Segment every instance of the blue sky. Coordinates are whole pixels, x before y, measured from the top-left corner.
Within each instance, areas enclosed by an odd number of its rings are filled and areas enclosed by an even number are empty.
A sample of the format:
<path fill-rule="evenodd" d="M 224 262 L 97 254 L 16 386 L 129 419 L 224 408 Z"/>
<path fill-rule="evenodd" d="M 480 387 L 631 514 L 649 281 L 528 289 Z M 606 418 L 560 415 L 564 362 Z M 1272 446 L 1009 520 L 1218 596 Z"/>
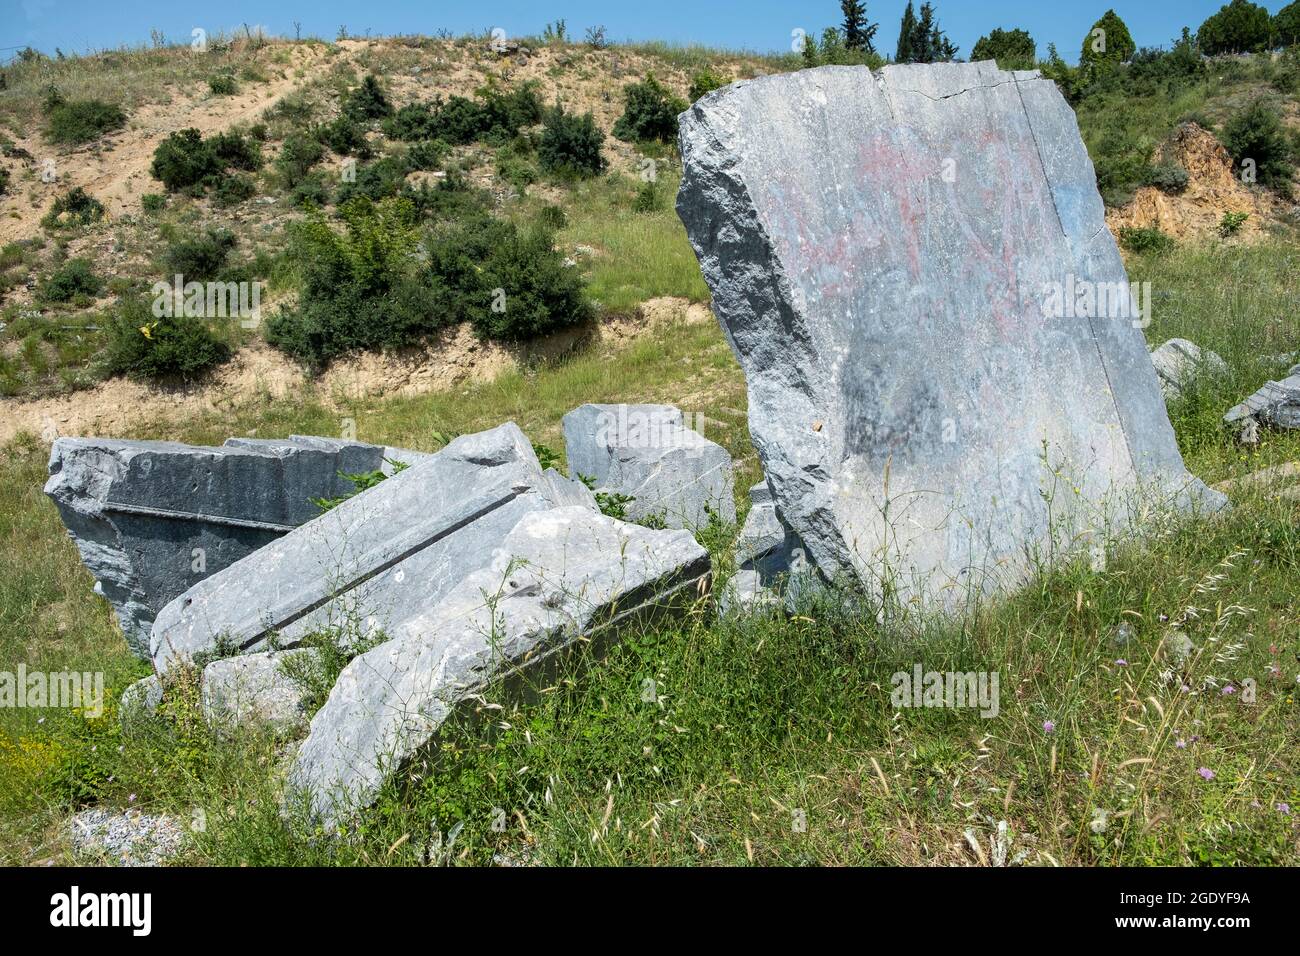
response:
<path fill-rule="evenodd" d="M 149 41 L 151 29 L 160 29 L 171 40 L 188 40 L 193 27 L 230 31 L 244 23 L 264 26 L 272 33 L 293 36 L 293 21 L 301 21 L 303 34 L 333 38 L 342 24 L 353 34 L 432 33 L 443 27 L 458 33 L 500 27 L 515 35 L 538 33 L 549 19 L 566 18 L 571 33 L 580 37 L 588 26 L 604 24 L 611 39 L 660 39 L 682 43 L 696 42 L 762 51 L 785 50 L 796 27 L 817 32 L 840 19 L 838 0 L 794 2 L 775 0 L 632 0 L 400 0 L 364 4 L 353 0 L 192 2 L 177 0 L 0 0 L 0 49 L 31 45 L 50 53 L 57 47 L 68 53 Z M 1067 60 L 1076 61 L 1084 34 L 1107 7 L 1106 1 L 1052 0 L 934 0 L 941 24 L 966 56 L 979 36 L 996 26 L 1028 28 L 1044 55 L 1048 42 L 1055 42 Z M 1194 29 L 1225 0 L 1120 0 L 1112 5 L 1129 26 L 1139 46 L 1167 44 L 1186 24 Z M 868 0 L 869 16 L 881 24 L 877 47 L 892 53 L 905 0 Z M 1263 0 L 1263 5 L 1275 14 L 1288 0 Z M 11 57 L 13 49 L 3 49 L 0 59 Z"/>

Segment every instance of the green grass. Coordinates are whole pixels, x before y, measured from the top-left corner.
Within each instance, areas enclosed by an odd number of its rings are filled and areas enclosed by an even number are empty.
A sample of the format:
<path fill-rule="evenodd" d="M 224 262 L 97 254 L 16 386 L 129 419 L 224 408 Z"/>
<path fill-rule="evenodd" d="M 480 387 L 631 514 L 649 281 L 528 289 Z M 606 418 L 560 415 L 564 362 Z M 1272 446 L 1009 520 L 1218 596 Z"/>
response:
<path fill-rule="evenodd" d="M 565 206 L 570 225 L 560 233 L 560 241 L 567 246 L 582 244 L 592 246 L 598 253 L 589 266 L 589 290 L 604 312 L 626 314 L 648 299 L 663 296 L 678 296 L 705 303 L 710 297 L 684 228 L 673 209 L 681 173 L 659 175 L 660 207 L 652 212 L 639 213 L 633 209 L 641 182 L 618 174 L 575 184 Z"/>
<path fill-rule="evenodd" d="M 959 620 L 880 627 L 850 605 L 811 607 L 795 618 L 718 625 L 702 606 L 678 624 L 631 633 L 612 655 L 558 681 L 537 702 L 448 730 L 428 772 L 404 787 L 390 786 L 351 839 L 337 847 L 285 829 L 276 810 L 280 742 L 259 734 L 223 741 L 201 727 L 192 693 L 177 693 L 170 721 L 124 737 L 112 713 L 97 722 L 69 712 L 0 711 L 0 854 L 10 863 L 66 858 L 57 822 L 87 800 L 207 818 L 207 829 L 193 835 L 184 862 L 235 864 L 417 864 L 428 858 L 431 835 L 463 823 L 446 861 L 484 864 L 500 858 L 555 864 L 979 863 L 964 834 L 969 828 L 986 858 L 1001 820 L 1025 863 L 1126 864 L 1297 863 L 1296 820 L 1276 805 L 1300 805 L 1294 590 L 1300 566 L 1300 511 L 1295 504 L 1244 497 L 1231 513 L 1168 531 L 1115 555 L 1103 572 L 1076 564 L 1044 572 L 1015 599 L 974 609 Z M 444 436 L 516 420 L 534 440 L 561 449 L 560 416 L 583 401 L 668 401 L 708 416 L 707 433 L 747 462 L 736 484 L 743 490 L 758 476 L 745 427 L 743 381 L 718 329 L 708 325 L 669 328 L 611 356 L 584 354 L 451 393 L 360 403 L 333 413 L 311 394 L 177 423 L 143 409 L 137 435 L 216 443 L 233 434 L 339 433 L 351 417 L 362 440 L 436 449 Z M 1272 374 L 1255 356 L 1300 347 L 1292 325 L 1295 248 L 1279 242 L 1251 249 L 1184 249 L 1132 267 L 1159 294 L 1151 341 L 1180 334 L 1224 354 L 1231 374 L 1172 411 L 1191 469 L 1211 481 L 1300 456 L 1300 436 L 1266 432 L 1260 447 L 1245 454 L 1207 419 Z M 0 668 L 104 670 L 114 694 L 148 669 L 130 657 L 41 489 L 46 450 L 26 438 L 7 447 L 0 469 Z M 998 671 L 1002 712 L 991 721 L 968 711 L 894 709 L 890 677 L 918 662 L 928 670 Z M 1169 621 L 1183 622 L 1199 653 L 1181 670 L 1160 649 Z M 1257 681 L 1254 705 L 1217 688 Z M 1112 642 L 1121 623 L 1133 632 L 1123 648 Z M 498 808 L 507 814 L 504 833 L 491 827 Z M 643 702 L 646 679 L 654 680 L 656 702 Z"/>

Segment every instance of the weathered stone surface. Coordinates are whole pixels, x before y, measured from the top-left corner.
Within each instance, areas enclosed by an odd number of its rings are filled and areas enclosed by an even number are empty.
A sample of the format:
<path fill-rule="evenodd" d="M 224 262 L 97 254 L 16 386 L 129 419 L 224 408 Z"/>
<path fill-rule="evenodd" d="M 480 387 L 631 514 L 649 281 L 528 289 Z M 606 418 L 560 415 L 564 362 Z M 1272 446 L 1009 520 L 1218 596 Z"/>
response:
<path fill-rule="evenodd" d="M 118 710 L 119 718 L 124 727 L 132 726 L 155 715 L 163 699 L 163 687 L 157 675 L 151 675 L 130 685 L 123 691 L 119 701 Z"/>
<path fill-rule="evenodd" d="M 315 517 L 320 512 L 310 499 L 337 497 L 355 490 L 338 472 L 356 473 L 380 469 L 385 448 L 357 443 L 315 439 L 276 441 L 233 440 L 221 448 L 196 447 L 175 443 L 63 437 L 54 442 L 45 492 L 54 500 L 84 562 L 97 581 L 96 590 L 110 600 L 131 650 L 148 660 L 149 630 L 158 611 L 194 584 L 232 564 Z"/>
<path fill-rule="evenodd" d="M 586 405 L 567 413 L 563 422 L 570 475 L 593 477 L 599 491 L 628 495 L 636 499 L 625 507 L 628 519 L 636 522 L 660 515 L 669 529 L 697 529 L 707 526 L 710 508 L 725 522 L 735 522 L 732 461 L 726 450 L 686 426 L 680 409 L 662 405 Z"/>
<path fill-rule="evenodd" d="M 764 582 L 758 571 L 748 568 L 741 568 L 735 572 L 723 587 L 718 600 L 718 612 L 722 618 L 743 617 L 749 615 L 770 612 L 782 606 L 782 599 L 775 589 Z"/>
<path fill-rule="evenodd" d="M 256 724 L 270 725 L 282 730 L 290 730 L 306 724 L 307 715 L 303 711 L 305 688 L 285 673 L 285 662 L 317 653 L 310 649 L 296 649 L 279 652 L 265 652 L 221 659 L 208 664 L 203 673 L 201 693 L 202 710 L 210 726 L 227 729 L 245 727 Z"/>
<path fill-rule="evenodd" d="M 342 504 L 193 587 L 161 611 L 152 631 L 151 650 L 157 671 L 165 672 L 174 659 L 211 651 L 223 644 L 247 653 L 266 649 L 267 639 L 275 633 L 278 647 L 293 647 L 313 632 L 342 628 L 366 636 L 392 629 L 433 605 L 467 574 L 487 564 L 495 547 L 525 513 L 552 507 L 551 488 L 527 439 L 515 425 L 508 424 L 487 432 L 458 438 L 440 451 Z"/>
<path fill-rule="evenodd" d="M 1261 424 L 1284 429 L 1300 428 L 1300 371 L 1293 370 L 1293 374 L 1278 382 L 1271 381 L 1226 414 L 1224 420 L 1225 424 L 1239 424 L 1248 419 L 1253 419 Z"/>
<path fill-rule="evenodd" d="M 737 539 L 735 550 L 737 566 L 754 570 L 759 573 L 765 584 L 771 584 L 779 575 L 788 575 L 802 554 L 802 546 L 797 536 L 780 517 L 769 485 L 765 479 L 750 490 L 751 509 Z"/>
<path fill-rule="evenodd" d="M 1217 375 L 1225 373 L 1228 369 L 1227 363 L 1217 354 L 1207 349 L 1203 349 L 1188 340 L 1175 338 L 1166 342 L 1150 354 L 1163 393 L 1167 399 L 1177 399 L 1199 374 L 1206 373 Z"/>
<path fill-rule="evenodd" d="M 289 781 L 292 789 L 309 795 L 313 812 L 329 820 L 370 801 L 388 773 L 399 770 L 427 745 L 456 706 L 482 692 L 491 681 L 528 674 L 535 678 L 582 637 L 603 639 L 619 626 L 694 599 L 709 565 L 707 553 L 685 531 L 656 531 L 621 522 L 578 506 L 525 515 L 493 553 L 491 563 L 470 575 L 425 614 L 402 624 L 392 640 L 356 658 L 341 674 L 327 702 L 312 721 L 310 734 L 299 750 Z"/>
<path fill-rule="evenodd" d="M 599 511 L 599 506 L 593 492 L 581 481 L 568 478 L 551 467 L 543 473 L 550 492 L 550 498 L 556 507 L 569 506 L 583 507 L 595 511 Z"/>
<path fill-rule="evenodd" d="M 878 592 L 887 569 L 898 594 L 945 607 L 958 602 L 970 581 L 987 590 L 1023 581 L 1031 552 L 1101 527 L 1128 530 L 1152 503 L 1220 507 L 1223 501 L 1185 472 L 1114 241 L 1106 227 L 1092 167 L 1070 110 L 1051 80 L 980 63 L 866 68 L 830 67 L 740 82 L 702 98 L 680 118 L 684 180 L 677 204 L 713 295 L 714 310 L 747 376 L 750 430 L 781 513 L 825 576 L 853 579 Z"/>

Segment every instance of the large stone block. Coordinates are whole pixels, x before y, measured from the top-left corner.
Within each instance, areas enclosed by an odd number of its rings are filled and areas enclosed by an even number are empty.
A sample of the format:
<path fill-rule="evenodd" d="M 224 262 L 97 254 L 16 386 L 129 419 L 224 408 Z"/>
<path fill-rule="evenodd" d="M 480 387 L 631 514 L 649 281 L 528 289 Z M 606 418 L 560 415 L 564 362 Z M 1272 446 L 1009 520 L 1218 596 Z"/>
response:
<path fill-rule="evenodd" d="M 1111 234 L 1074 116 L 1050 79 L 980 63 L 866 68 L 830 67 L 739 82 L 700 99 L 680 120 L 684 175 L 677 206 L 713 294 L 713 307 L 747 377 L 750 430 L 779 509 L 822 573 L 882 591 L 886 575 L 893 593 L 943 607 L 958 603 L 972 581 L 982 590 L 1018 583 L 1053 538 L 1063 543 L 1132 529 L 1150 507 L 1223 504 L 1184 468 L 1141 330 L 1142 318 Z"/>
<path fill-rule="evenodd" d="M 355 490 L 340 474 L 381 469 L 387 449 L 362 443 L 304 438 L 271 441 L 233 440 L 220 448 L 187 446 L 179 443 L 62 437 L 53 444 L 45 493 L 54 500 L 87 568 L 97 580 L 96 589 L 111 602 L 130 647 L 147 660 L 150 629 L 156 615 L 164 606 L 205 577 L 224 569 L 320 514 L 312 499 L 339 497 Z"/>
<path fill-rule="evenodd" d="M 662 405 L 602 405 L 588 404 L 566 414 L 563 425 L 570 474 L 593 478 L 599 491 L 627 495 L 635 499 L 626 506 L 626 516 L 634 522 L 660 516 L 668 528 L 697 529 L 708 525 L 710 509 L 728 524 L 735 521 L 732 460 L 726 450 L 686 426 L 680 409 Z"/>
<path fill-rule="evenodd" d="M 291 648 L 312 634 L 328 628 L 371 640 L 426 610 L 469 573 L 488 564 L 495 547 L 525 513 L 553 507 L 556 491 L 541 469 L 529 441 L 515 425 L 508 424 L 487 432 L 458 438 L 443 449 L 311 521 L 195 586 L 161 610 L 152 630 L 151 651 L 156 668 L 161 674 L 177 659 L 211 653 L 220 648 L 248 653 L 266 649 L 273 634 L 279 647 Z"/>
<path fill-rule="evenodd" d="M 342 673 L 297 754 L 289 780 L 291 793 L 306 794 L 315 814 L 331 821 L 371 801 L 387 775 L 401 770 L 434 739 L 443 723 L 464 702 L 481 694 L 493 681 L 505 681 L 517 690 L 534 681 L 580 640 L 612 639 L 618 627 L 694 600 L 709 569 L 708 555 L 688 532 L 651 530 L 612 519 L 582 507 L 566 507 L 525 515 L 492 553 L 491 563 L 472 573 L 425 614 L 402 623 L 390 641 L 354 659 Z"/>

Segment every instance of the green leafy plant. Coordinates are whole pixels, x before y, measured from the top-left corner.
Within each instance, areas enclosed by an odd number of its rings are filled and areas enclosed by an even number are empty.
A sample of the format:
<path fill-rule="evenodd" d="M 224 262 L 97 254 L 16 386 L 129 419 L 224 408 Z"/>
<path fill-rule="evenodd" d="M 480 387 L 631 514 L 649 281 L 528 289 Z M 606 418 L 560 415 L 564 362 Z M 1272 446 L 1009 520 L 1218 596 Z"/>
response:
<path fill-rule="evenodd" d="M 1219 223 L 1218 229 L 1220 237 L 1227 238 L 1238 234 L 1249 217 L 1249 212 L 1233 212 L 1225 212 Z"/>
<path fill-rule="evenodd" d="M 630 84 L 624 88 L 625 110 L 613 128 L 614 136 L 626 141 L 672 141 L 677 136 L 677 116 L 686 110 L 688 104 L 672 94 L 649 73 L 643 82 Z"/>
<path fill-rule="evenodd" d="M 65 100 L 57 90 L 52 89 L 44 102 L 47 121 L 47 137 L 51 143 L 73 145 L 94 141 L 106 133 L 125 127 L 126 115 L 119 107 L 95 99 L 71 101 Z"/>
<path fill-rule="evenodd" d="M 1239 171 L 1243 172 L 1253 166 L 1258 181 L 1284 196 L 1290 196 L 1292 189 L 1291 181 L 1294 173 L 1293 150 L 1278 110 L 1260 98 L 1230 119 L 1225 125 L 1221 139 Z"/>
<path fill-rule="evenodd" d="M 219 74 L 208 79 L 209 90 L 212 94 L 218 96 L 223 96 L 234 95 L 237 91 L 237 84 L 234 76 L 229 74 Z"/>
<path fill-rule="evenodd" d="M 103 287 L 103 280 L 94 273 L 91 262 L 84 258 L 72 258 L 56 269 L 38 289 L 38 294 L 41 298 L 51 302 L 67 302 L 80 298 L 88 298 L 97 295 Z"/>
<path fill-rule="evenodd" d="M 595 123 L 593 115 L 589 112 L 581 116 L 567 112 L 558 105 L 546 112 L 544 129 L 538 148 L 538 157 L 543 170 L 554 175 L 582 178 L 600 174 L 607 166 L 602 153 L 604 134 Z"/>
<path fill-rule="evenodd" d="M 732 82 L 731 78 L 725 76 L 706 66 L 703 70 L 698 71 L 693 75 L 688 95 L 691 102 L 696 101 L 713 91 L 728 85 Z"/>
<path fill-rule="evenodd" d="M 1128 251 L 1139 254 L 1152 254 L 1159 255 L 1169 251 L 1175 246 L 1175 240 L 1157 227 L 1125 227 L 1120 230 L 1120 243 Z"/>
<path fill-rule="evenodd" d="M 167 276 L 181 275 L 185 281 L 206 281 L 216 278 L 228 261 L 229 255 L 237 244 L 236 237 L 226 229 L 210 229 L 195 237 L 174 241 L 161 258 Z"/>
<path fill-rule="evenodd" d="M 335 498 L 313 498 L 309 499 L 311 503 L 320 509 L 322 513 L 330 511 L 359 494 L 377 486 L 389 477 L 383 470 L 375 470 L 370 472 L 354 474 L 339 472 L 340 477 L 354 484 L 354 489 L 351 493 Z M 400 461 L 384 459 L 393 469 L 394 476 L 409 468 L 409 463 Z"/>
<path fill-rule="evenodd" d="M 42 220 L 42 224 L 48 228 L 61 228 L 76 225 L 87 225 L 97 221 L 104 216 L 104 208 L 101 203 L 79 186 L 56 198 L 47 214 Z"/>
<path fill-rule="evenodd" d="M 205 320 L 180 316 L 155 318 L 146 299 L 131 299 L 122 304 L 106 325 L 107 343 L 105 362 L 107 372 L 150 381 L 177 379 L 187 382 L 195 380 L 230 357 L 230 347 L 213 334 Z"/>

